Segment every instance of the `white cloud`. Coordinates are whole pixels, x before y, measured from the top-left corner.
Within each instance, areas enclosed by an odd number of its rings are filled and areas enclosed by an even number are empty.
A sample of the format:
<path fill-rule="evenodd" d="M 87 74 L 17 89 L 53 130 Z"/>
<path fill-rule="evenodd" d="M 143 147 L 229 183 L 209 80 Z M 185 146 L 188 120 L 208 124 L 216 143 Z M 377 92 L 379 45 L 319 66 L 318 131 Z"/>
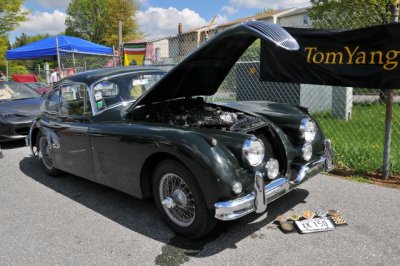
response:
<path fill-rule="evenodd" d="M 221 11 L 226 13 L 230 15 L 232 15 L 238 12 L 238 9 L 235 8 L 231 6 L 223 6 L 221 9 Z"/>
<path fill-rule="evenodd" d="M 30 4 L 34 5 L 38 5 L 47 9 L 54 9 L 65 10 L 66 8 L 69 4 L 71 0 L 27 0 L 25 3 L 25 5 Z"/>
<path fill-rule="evenodd" d="M 19 27 L 15 31 L 20 33 L 24 32 L 28 34 L 28 35 L 33 34 L 42 34 L 46 33 L 53 34 L 57 34 L 65 30 L 64 21 L 65 23 L 66 14 L 58 10 L 56 10 L 51 13 L 45 12 L 34 12 L 29 15 L 29 19 L 25 22 L 21 23 Z"/>
<path fill-rule="evenodd" d="M 145 8 L 150 6 L 149 0 L 136 0 L 136 1 L 139 6 L 139 8 Z"/>
<path fill-rule="evenodd" d="M 235 7 L 255 8 L 260 9 L 268 8 L 281 9 L 293 7 L 303 7 L 311 5 L 309 0 L 278 0 L 274 1 L 256 0 L 229 0 L 230 4 Z"/>
<path fill-rule="evenodd" d="M 183 27 L 183 31 L 187 31 L 194 28 L 202 26 L 207 25 L 208 22 L 204 19 L 196 12 L 187 8 L 180 10 L 173 7 L 165 8 L 154 7 L 150 7 L 144 11 L 139 11 L 136 16 L 137 21 L 140 26 L 141 30 L 147 35 L 151 36 L 172 35 L 177 34 L 178 28 L 178 23 L 182 23 Z M 217 18 L 221 20 L 227 19 L 224 17 Z"/>

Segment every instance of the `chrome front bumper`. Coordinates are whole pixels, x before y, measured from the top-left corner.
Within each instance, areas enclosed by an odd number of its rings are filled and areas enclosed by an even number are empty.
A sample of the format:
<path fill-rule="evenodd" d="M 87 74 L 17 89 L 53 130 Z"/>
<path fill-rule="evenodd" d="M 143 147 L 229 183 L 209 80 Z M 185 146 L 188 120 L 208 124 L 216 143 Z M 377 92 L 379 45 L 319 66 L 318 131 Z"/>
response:
<path fill-rule="evenodd" d="M 262 213 L 266 210 L 267 204 L 285 194 L 310 178 L 324 170 L 329 171 L 333 170 L 334 166 L 334 156 L 330 140 L 325 140 L 324 144 L 325 146 L 325 154 L 318 159 L 303 165 L 300 169 L 295 179 L 291 181 L 288 178 L 282 177 L 277 178 L 266 185 L 264 185 L 264 178 L 261 172 L 256 172 L 255 177 L 255 188 L 253 192 L 243 197 L 231 201 L 219 202 L 214 204 L 215 210 L 215 218 L 226 221 L 229 220 L 233 220 L 244 216 L 252 212 Z"/>

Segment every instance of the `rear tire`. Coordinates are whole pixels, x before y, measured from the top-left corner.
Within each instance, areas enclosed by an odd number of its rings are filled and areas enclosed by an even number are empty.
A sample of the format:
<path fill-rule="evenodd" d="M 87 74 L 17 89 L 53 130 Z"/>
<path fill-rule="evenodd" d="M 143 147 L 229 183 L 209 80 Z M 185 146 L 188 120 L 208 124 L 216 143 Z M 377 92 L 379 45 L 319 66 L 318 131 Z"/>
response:
<path fill-rule="evenodd" d="M 172 230 L 181 235 L 189 237 L 193 239 L 202 237 L 212 230 L 216 224 L 216 220 L 213 216 L 212 211 L 207 208 L 203 195 L 195 179 L 188 169 L 176 161 L 172 160 L 164 160 L 158 164 L 154 172 L 152 186 L 155 203 L 162 217 L 166 223 Z"/>
<path fill-rule="evenodd" d="M 41 162 L 45 171 L 45 172 L 51 176 L 56 177 L 60 175 L 60 171 L 56 168 L 54 166 L 52 158 L 50 152 L 50 145 L 47 140 L 45 136 L 40 132 L 38 132 L 36 140 L 37 152 L 39 159 Z"/>

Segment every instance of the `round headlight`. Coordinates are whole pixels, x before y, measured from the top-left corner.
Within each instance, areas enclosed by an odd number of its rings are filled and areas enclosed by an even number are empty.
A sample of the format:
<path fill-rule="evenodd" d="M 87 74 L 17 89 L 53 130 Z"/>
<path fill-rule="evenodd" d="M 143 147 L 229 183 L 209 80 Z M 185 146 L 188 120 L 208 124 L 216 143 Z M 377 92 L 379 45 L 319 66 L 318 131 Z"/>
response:
<path fill-rule="evenodd" d="M 302 148 L 303 158 L 305 161 L 309 161 L 311 159 L 312 155 L 312 147 L 311 143 L 308 143 L 308 142 L 304 144 Z"/>
<path fill-rule="evenodd" d="M 301 138 L 305 140 L 306 142 L 310 142 L 313 141 L 316 135 L 317 129 L 317 127 L 314 121 L 307 117 L 307 118 L 302 119 L 300 126 L 300 130 Z"/>
<path fill-rule="evenodd" d="M 242 152 L 243 156 L 246 160 L 249 165 L 254 167 L 258 166 L 262 163 L 264 156 L 265 152 L 264 145 L 262 141 L 254 137 L 253 137 L 246 140 L 245 141 L 243 145 Z"/>
<path fill-rule="evenodd" d="M 279 162 L 275 159 L 272 158 L 268 160 L 265 167 L 267 171 L 268 178 L 270 179 L 274 179 L 278 176 L 279 172 Z"/>

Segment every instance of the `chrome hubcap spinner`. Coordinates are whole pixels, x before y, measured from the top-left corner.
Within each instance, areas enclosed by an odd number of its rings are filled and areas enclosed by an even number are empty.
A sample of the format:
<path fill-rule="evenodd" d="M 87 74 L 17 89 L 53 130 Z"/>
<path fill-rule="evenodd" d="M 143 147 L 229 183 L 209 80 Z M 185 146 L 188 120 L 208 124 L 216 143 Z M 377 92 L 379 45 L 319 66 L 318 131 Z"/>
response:
<path fill-rule="evenodd" d="M 185 227 L 189 226 L 193 223 L 195 216 L 195 204 L 193 196 L 191 190 L 183 179 L 177 175 L 173 173 L 167 173 L 161 177 L 159 185 L 159 196 L 162 201 L 161 203 L 163 207 L 165 212 L 172 221 L 178 225 Z"/>

